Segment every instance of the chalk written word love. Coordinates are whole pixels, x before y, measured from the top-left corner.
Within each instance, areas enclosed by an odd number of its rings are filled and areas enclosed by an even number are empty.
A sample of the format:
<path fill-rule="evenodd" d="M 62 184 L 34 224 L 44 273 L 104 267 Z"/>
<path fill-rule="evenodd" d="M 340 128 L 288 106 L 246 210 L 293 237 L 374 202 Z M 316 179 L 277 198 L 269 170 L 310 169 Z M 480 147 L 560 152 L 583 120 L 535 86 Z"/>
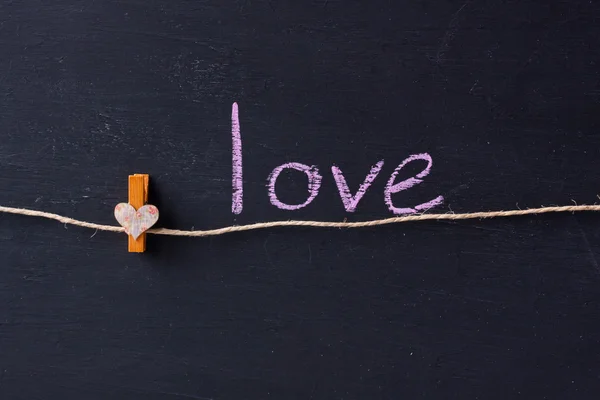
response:
<path fill-rule="evenodd" d="M 114 210 L 114 216 L 121 226 L 125 228 L 125 232 L 130 235 L 135 239 L 136 239 L 144 232 L 149 229 L 156 223 L 159 217 L 158 209 L 152 205 L 145 205 L 141 207 L 136 211 L 134 207 L 127 203 L 119 203 Z"/>
<path fill-rule="evenodd" d="M 271 204 L 280 209 L 287 210 L 297 210 L 305 207 L 311 203 L 318 195 L 322 180 L 322 176 L 316 166 L 311 166 L 297 162 L 290 162 L 275 167 L 268 177 L 268 191 Z M 390 211 L 395 214 L 412 214 L 432 208 L 443 203 L 443 196 L 438 196 L 431 200 L 413 207 L 398 207 L 393 204 L 392 195 L 409 189 L 421 183 L 430 172 L 432 165 L 432 157 L 426 153 L 410 155 L 400 163 L 391 175 L 384 189 L 384 201 Z M 233 102 L 232 109 L 232 210 L 233 214 L 241 214 L 243 207 L 243 181 L 242 146 L 238 104 Z M 304 173 L 308 179 L 308 197 L 302 204 L 286 204 L 279 200 L 276 193 L 276 183 L 279 176 L 286 169 L 296 170 Z M 381 160 L 371 167 L 363 182 L 353 195 L 351 191 L 341 169 L 334 165 L 330 168 L 335 181 L 344 207 L 347 212 L 354 212 L 362 198 L 381 170 L 385 160 Z M 396 183 L 397 176 L 404 167 L 410 163 L 418 160 L 427 162 L 425 168 L 415 176 Z"/>

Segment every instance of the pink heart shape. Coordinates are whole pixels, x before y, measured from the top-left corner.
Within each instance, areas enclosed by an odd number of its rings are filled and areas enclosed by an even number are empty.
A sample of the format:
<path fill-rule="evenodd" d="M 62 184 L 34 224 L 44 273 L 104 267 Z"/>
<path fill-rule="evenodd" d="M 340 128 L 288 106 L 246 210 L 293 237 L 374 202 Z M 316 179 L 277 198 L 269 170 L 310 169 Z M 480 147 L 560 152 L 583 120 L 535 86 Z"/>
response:
<path fill-rule="evenodd" d="M 125 228 L 125 232 L 132 236 L 136 240 L 140 235 L 151 227 L 157 222 L 159 215 L 158 209 L 152 205 L 145 205 L 141 207 L 136 211 L 134 207 L 127 203 L 119 203 L 115 208 L 114 215 L 119 224 Z"/>

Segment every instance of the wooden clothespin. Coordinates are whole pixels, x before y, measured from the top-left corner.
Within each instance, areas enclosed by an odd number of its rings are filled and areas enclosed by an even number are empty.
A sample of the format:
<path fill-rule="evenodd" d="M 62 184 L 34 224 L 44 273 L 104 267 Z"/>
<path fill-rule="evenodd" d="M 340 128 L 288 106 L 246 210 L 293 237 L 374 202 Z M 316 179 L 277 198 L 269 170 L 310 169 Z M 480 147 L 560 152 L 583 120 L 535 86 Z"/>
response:
<path fill-rule="evenodd" d="M 114 214 L 116 219 L 123 228 L 124 232 L 128 234 L 128 252 L 139 253 L 146 251 L 146 236 L 145 232 L 155 224 L 160 216 L 158 210 L 154 205 L 147 204 L 148 200 L 149 174 L 135 174 L 129 176 L 128 184 L 129 194 L 129 203 L 120 203 L 115 206 Z"/>
<path fill-rule="evenodd" d="M 129 175 L 128 180 L 128 201 L 131 206 L 138 210 L 148 202 L 149 174 L 135 174 L 133 175 Z M 144 252 L 146 249 L 146 233 L 142 233 L 136 240 L 132 235 L 128 235 L 128 251 L 136 253 Z"/>

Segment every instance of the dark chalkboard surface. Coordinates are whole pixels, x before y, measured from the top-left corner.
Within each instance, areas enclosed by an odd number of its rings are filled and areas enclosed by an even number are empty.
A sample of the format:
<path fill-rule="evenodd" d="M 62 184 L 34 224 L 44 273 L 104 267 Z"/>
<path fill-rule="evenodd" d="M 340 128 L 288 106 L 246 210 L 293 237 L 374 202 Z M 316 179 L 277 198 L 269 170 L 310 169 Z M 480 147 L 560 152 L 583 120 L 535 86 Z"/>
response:
<path fill-rule="evenodd" d="M 0 205 L 31 208 L 104 224 L 115 224 L 112 207 L 127 199 L 127 175 L 142 172 L 151 175 L 150 200 L 161 209 L 160 226 L 187 230 L 290 219 L 362 221 L 393 216 L 384 200 L 385 185 L 395 168 L 410 155 L 428 153 L 433 166 L 421 184 L 393 196 L 395 207 L 411 207 L 442 195 L 445 201 L 428 212 L 468 212 L 597 202 L 600 182 L 600 6 L 594 1 L 423 1 L 77 0 L 25 0 L 0 3 Z M 600 217 L 590 212 L 505 219 L 414 223 L 357 230 L 286 228 L 232 234 L 209 238 L 183 238 L 149 235 L 146 254 L 129 254 L 125 235 L 67 226 L 43 219 L 0 214 L 0 399 L 594 399 L 600 390 Z M 291 161 L 317 167 L 323 180 L 317 197 L 301 210 L 283 210 L 271 205 L 266 179 L 275 167 Z M 232 214 L 232 155 L 231 112 L 234 101 L 239 105 L 243 162 L 243 211 Z M 383 168 L 353 212 L 346 212 L 331 171 L 332 164 L 341 169 L 353 194 L 379 160 Z M 299 171 L 284 170 L 277 180 L 277 197 L 286 204 L 301 204 L 307 197 L 307 177 Z M 400 172 L 398 180 L 417 175 L 427 164 L 416 160 Z"/>

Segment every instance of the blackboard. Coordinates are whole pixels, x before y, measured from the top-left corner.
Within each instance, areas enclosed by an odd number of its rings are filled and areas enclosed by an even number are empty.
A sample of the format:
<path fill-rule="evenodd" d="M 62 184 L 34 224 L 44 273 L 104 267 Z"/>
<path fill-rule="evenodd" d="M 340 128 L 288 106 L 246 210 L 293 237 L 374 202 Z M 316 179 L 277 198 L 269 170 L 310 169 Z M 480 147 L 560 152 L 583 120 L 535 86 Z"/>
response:
<path fill-rule="evenodd" d="M 385 185 L 395 168 L 410 155 L 428 153 L 432 160 L 431 171 L 421 184 L 393 196 L 395 206 L 410 207 L 443 195 L 444 203 L 427 212 L 469 212 L 597 202 L 600 182 L 599 87 L 600 9 L 594 1 L 341 1 L 28 0 L 1 2 L 0 14 L 0 205 L 41 210 L 113 226 L 112 207 L 127 199 L 127 175 L 150 173 L 150 200 L 161 210 L 160 227 L 192 230 L 276 220 L 363 221 L 393 216 L 384 200 Z M 63 225 L 53 221 L 13 215 L 0 215 L 0 398 L 9 399 L 593 399 L 600 391 L 600 218 L 592 212 L 501 219 L 412 223 L 360 229 L 279 228 L 204 238 L 184 238 L 149 235 L 146 254 L 129 254 L 125 235 Z M 291 161 L 317 167 L 322 177 L 319 194 L 302 210 L 281 210 L 270 203 L 267 180 L 274 167 Z M 243 162 L 243 211 L 232 213 L 232 152 L 231 115 L 234 102 L 239 106 Z M 330 167 L 339 167 L 353 192 L 378 161 L 385 160 L 380 173 L 353 212 L 345 211 Z M 283 203 L 300 204 L 307 198 L 307 178 L 302 172 L 285 170 L 277 180 L 277 196 Z M 403 180 L 425 168 L 422 161 L 405 166 Z"/>

